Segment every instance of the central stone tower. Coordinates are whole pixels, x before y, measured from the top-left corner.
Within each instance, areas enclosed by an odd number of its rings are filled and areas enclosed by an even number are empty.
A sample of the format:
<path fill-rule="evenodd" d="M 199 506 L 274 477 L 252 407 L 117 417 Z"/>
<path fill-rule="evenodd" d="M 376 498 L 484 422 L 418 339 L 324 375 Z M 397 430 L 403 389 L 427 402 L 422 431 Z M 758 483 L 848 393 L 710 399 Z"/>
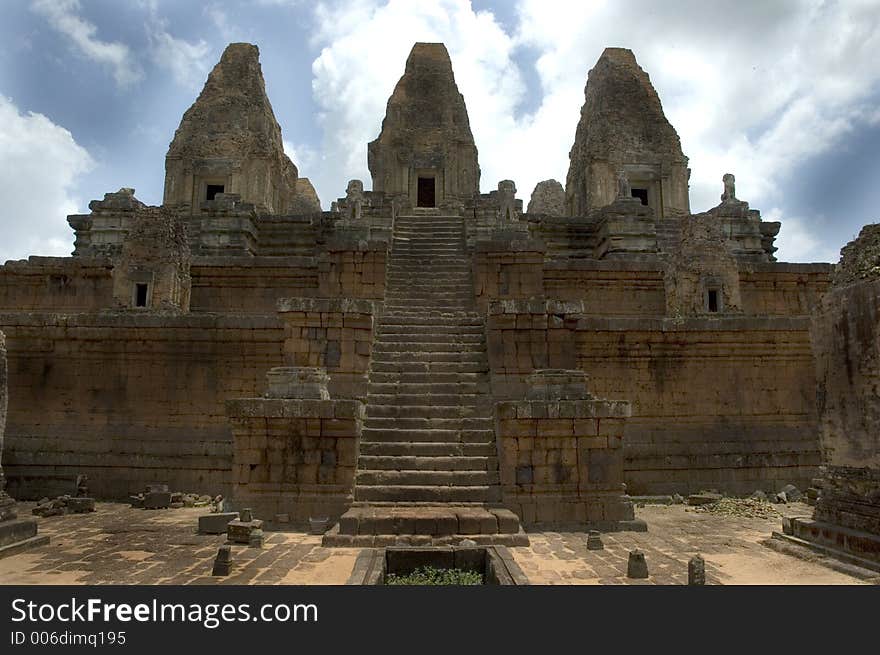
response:
<path fill-rule="evenodd" d="M 571 216 L 585 216 L 592 210 L 606 206 L 613 202 L 618 192 L 618 178 L 622 173 L 629 180 L 630 194 L 652 209 L 655 219 L 680 217 L 689 214 L 688 183 L 689 178 L 688 159 L 683 154 L 678 135 L 664 114 L 659 97 L 647 74 L 638 64 L 632 51 L 622 48 L 606 48 L 594 68 L 590 71 L 585 89 L 585 99 L 570 156 L 570 166 L 565 187 L 567 213 Z"/>
<path fill-rule="evenodd" d="M 368 165 L 372 177 L 373 191 L 393 196 L 405 196 L 414 207 L 438 207 L 446 203 L 472 199 L 479 191 L 480 171 L 477 152 L 464 100 L 456 85 L 449 55 L 443 43 L 416 43 L 407 59 L 405 71 L 389 100 L 380 135 L 368 147 Z"/>

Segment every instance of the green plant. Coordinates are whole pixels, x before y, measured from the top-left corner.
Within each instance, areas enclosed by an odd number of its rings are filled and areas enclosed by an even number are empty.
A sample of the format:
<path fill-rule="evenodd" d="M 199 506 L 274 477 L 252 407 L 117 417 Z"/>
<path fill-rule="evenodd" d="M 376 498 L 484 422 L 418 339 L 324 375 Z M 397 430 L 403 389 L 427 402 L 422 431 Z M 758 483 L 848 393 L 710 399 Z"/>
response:
<path fill-rule="evenodd" d="M 385 585 L 428 585 L 432 586 L 449 585 L 480 585 L 484 583 L 482 573 L 457 569 L 443 569 L 430 566 L 424 566 L 418 568 L 408 575 L 386 574 Z"/>

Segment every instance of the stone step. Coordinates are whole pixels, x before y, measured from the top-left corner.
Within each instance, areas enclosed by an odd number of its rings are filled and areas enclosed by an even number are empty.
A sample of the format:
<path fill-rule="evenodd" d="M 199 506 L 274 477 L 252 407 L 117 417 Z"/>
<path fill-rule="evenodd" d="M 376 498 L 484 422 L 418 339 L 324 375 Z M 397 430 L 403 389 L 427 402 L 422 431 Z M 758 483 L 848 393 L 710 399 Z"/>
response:
<path fill-rule="evenodd" d="M 493 418 L 485 416 L 372 416 L 368 413 L 364 420 L 364 429 L 387 431 L 392 430 L 459 430 L 463 441 L 465 433 L 475 430 L 491 430 L 494 426 Z"/>
<path fill-rule="evenodd" d="M 366 426 L 362 428 L 362 442 L 386 443 L 393 444 L 411 442 L 419 442 L 489 444 L 494 445 L 494 427 L 489 421 L 490 425 L 461 427 L 457 426 L 426 427 L 422 426 L 410 427 L 402 425 L 378 426 Z"/>
<path fill-rule="evenodd" d="M 500 487 L 492 485 L 456 486 L 412 485 L 355 485 L 354 495 L 356 500 L 363 501 L 379 501 L 437 502 L 441 503 L 452 502 L 500 502 L 501 495 Z"/>
<path fill-rule="evenodd" d="M 376 340 L 372 348 L 372 356 L 378 360 L 384 359 L 378 356 L 379 353 L 386 354 L 400 353 L 405 354 L 433 354 L 438 355 L 451 353 L 463 356 L 477 354 L 484 358 L 486 350 L 480 342 L 455 342 L 451 341 L 445 342 L 429 341 L 387 341 L 381 334 Z M 433 361 L 445 361 L 445 359 L 436 359 Z"/>
<path fill-rule="evenodd" d="M 380 343 L 387 347 L 393 344 L 400 346 L 418 346 L 417 350 L 424 350 L 428 348 L 446 349 L 452 347 L 458 350 L 465 348 L 478 348 L 481 352 L 485 350 L 485 345 L 482 334 L 465 335 L 457 334 L 436 335 L 420 334 L 402 334 L 395 332 L 387 332 L 381 331 L 376 335 L 375 342 L 376 346 Z"/>
<path fill-rule="evenodd" d="M 426 456 L 404 455 L 362 455 L 358 459 L 358 469 L 376 471 L 380 470 L 441 471 L 456 471 L 461 470 L 478 471 L 498 471 L 498 462 L 496 457 L 482 456 Z"/>
<path fill-rule="evenodd" d="M 441 487 L 486 486 L 499 484 L 499 476 L 497 471 L 492 472 L 484 470 L 357 470 L 355 484 L 361 486 L 434 486 Z"/>
<path fill-rule="evenodd" d="M 424 292 L 434 292 L 439 290 L 464 294 L 473 297 L 473 288 L 470 276 L 462 276 L 458 279 L 442 278 L 435 276 L 426 276 L 422 279 L 416 279 L 410 274 L 397 276 L 389 276 L 386 280 L 388 287 L 388 293 L 400 293 L 406 291 L 413 293 Z"/>
<path fill-rule="evenodd" d="M 477 382 L 460 382 L 446 383 L 430 382 L 426 383 L 404 382 L 379 382 L 369 381 L 367 388 L 368 397 L 395 396 L 427 396 L 431 397 L 438 396 L 445 396 L 454 397 L 462 395 L 488 394 L 489 390 L 488 382 L 481 384 Z"/>
<path fill-rule="evenodd" d="M 434 379 L 431 374 L 449 374 L 482 373 L 488 372 L 488 364 L 484 362 L 470 362 L 392 361 L 378 361 L 374 360 L 371 364 L 371 377 L 373 372 L 380 373 L 425 373 Z"/>
<path fill-rule="evenodd" d="M 431 341 L 446 342 L 457 339 L 462 341 L 471 342 L 476 341 L 483 342 L 483 330 L 481 326 L 475 326 L 459 328 L 444 326 L 418 326 L 384 325 L 380 324 L 376 336 L 387 337 L 393 337 L 400 341 L 411 341 L 423 339 L 427 342 Z"/>
<path fill-rule="evenodd" d="M 363 434 L 359 445 L 360 456 L 397 457 L 496 457 L 497 451 L 494 442 L 431 441 L 371 441 Z"/>
<path fill-rule="evenodd" d="M 394 313 L 383 309 L 382 316 L 380 322 L 380 329 L 389 326 L 409 326 L 432 327 L 476 327 L 483 328 L 483 322 L 480 316 L 473 312 L 462 312 L 454 315 L 441 317 L 431 316 L 432 317 L 414 316 L 404 313 Z"/>
<path fill-rule="evenodd" d="M 491 407 L 487 401 L 483 406 L 473 405 L 419 405 L 381 404 L 370 403 L 366 405 L 366 413 L 365 422 L 382 419 L 390 418 L 407 420 L 424 419 L 473 419 L 492 418 Z"/>
<path fill-rule="evenodd" d="M 369 375 L 369 383 L 402 385 L 415 384 L 437 384 L 485 383 L 485 375 L 478 372 L 445 372 L 441 373 L 415 372 L 387 372 L 372 370 Z"/>
<path fill-rule="evenodd" d="M 528 536 L 522 531 L 519 518 L 509 509 L 474 503 L 447 505 L 434 505 L 425 503 L 369 504 L 357 503 L 343 514 L 338 524 L 327 534 L 322 542 L 324 546 L 349 546 L 378 547 L 397 544 L 406 544 L 426 546 L 439 545 L 434 539 L 442 540 L 447 544 L 469 539 L 483 545 L 528 546 Z"/>
<path fill-rule="evenodd" d="M 462 302 L 455 304 L 438 302 L 429 304 L 423 301 L 419 304 L 411 304 L 396 300 L 384 306 L 386 310 L 396 315 L 403 315 L 433 320 L 434 315 L 448 315 L 453 317 L 457 314 L 467 311 L 473 308 L 473 302 Z"/>
<path fill-rule="evenodd" d="M 389 324 L 385 321 L 381 321 L 378 330 L 378 334 L 398 336 L 402 339 L 412 337 L 427 337 L 439 340 L 446 338 L 465 338 L 469 340 L 475 338 L 483 339 L 484 333 L 482 325 L 467 325 L 459 326 L 437 325 L 413 325 Z"/>
<path fill-rule="evenodd" d="M 445 263 L 435 262 L 427 270 L 424 263 L 412 263 L 405 261 L 396 262 L 388 261 L 387 272 L 391 274 L 397 273 L 423 277 L 445 275 L 459 275 L 470 274 L 471 270 L 469 263 L 461 263 L 451 262 Z"/>
<path fill-rule="evenodd" d="M 386 307 L 437 306 L 460 306 L 466 308 L 473 308 L 474 304 L 473 293 L 430 291 L 416 292 L 412 290 L 398 291 L 389 290 L 385 299 Z"/>
<path fill-rule="evenodd" d="M 379 394 L 370 389 L 367 394 L 366 401 L 368 405 L 386 406 L 415 407 L 425 406 L 436 407 L 467 407 L 472 408 L 479 407 L 492 409 L 492 397 L 485 393 L 470 393 L 436 394 L 395 392 L 388 394 Z"/>
<path fill-rule="evenodd" d="M 420 351 L 413 349 L 408 350 L 398 348 L 391 350 L 380 348 L 382 344 L 376 343 L 373 349 L 372 359 L 373 363 L 394 363 L 398 362 L 413 363 L 425 362 L 430 363 L 483 363 L 488 360 L 483 349 L 463 352 L 453 350 L 441 351 Z"/>

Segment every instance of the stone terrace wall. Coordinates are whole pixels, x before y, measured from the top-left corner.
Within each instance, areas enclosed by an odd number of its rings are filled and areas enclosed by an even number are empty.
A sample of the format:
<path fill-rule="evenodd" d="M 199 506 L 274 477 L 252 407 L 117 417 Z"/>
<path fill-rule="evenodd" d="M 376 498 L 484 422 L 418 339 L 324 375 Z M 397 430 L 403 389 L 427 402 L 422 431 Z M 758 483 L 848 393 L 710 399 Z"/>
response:
<path fill-rule="evenodd" d="M 821 421 L 822 442 L 827 462 L 836 466 L 880 468 L 880 343 L 880 278 L 864 280 L 834 288 L 825 295 L 813 318 L 812 333 L 815 346 Z"/>
<path fill-rule="evenodd" d="M 235 445 L 233 479 L 236 508 L 251 507 L 258 516 L 271 520 L 276 514 L 286 514 L 295 521 L 303 521 L 311 517 L 327 516 L 337 520 L 351 502 L 357 456 L 357 442 L 361 429 L 363 405 L 355 400 L 282 399 L 253 398 L 229 400 L 227 404 Z"/>
<path fill-rule="evenodd" d="M 92 311 L 109 307 L 113 304 L 111 269 L 110 261 L 87 259 L 33 257 L 26 261 L 10 261 L 0 267 L 0 311 Z"/>
<path fill-rule="evenodd" d="M 630 494 L 686 493 L 714 487 L 739 494 L 791 483 L 804 487 L 817 472 L 819 458 L 812 359 L 807 318 L 762 318 L 693 319 L 679 322 L 661 319 L 611 318 L 590 317 L 533 302 L 502 301 L 490 304 L 487 322 L 488 350 L 495 394 L 513 399 L 523 394 L 526 376 L 535 369 L 547 367 L 578 368 L 589 374 L 591 392 L 598 396 L 625 399 L 632 403 L 632 418 L 627 421 L 625 441 L 625 478 Z"/>
<path fill-rule="evenodd" d="M 251 314 L 273 314 L 279 297 L 341 297 L 379 299 L 384 298 L 386 247 L 385 242 L 369 242 L 366 246 L 332 250 L 317 257 L 195 257 L 191 266 L 191 311 Z M 27 261 L 12 261 L 0 267 L 0 311 L 92 312 L 110 309 L 114 306 L 112 291 L 112 265 L 109 260 L 70 258 L 34 258 Z"/>
<path fill-rule="evenodd" d="M 359 299 L 297 298 L 285 298 L 279 300 L 277 305 L 279 314 L 284 324 L 284 364 L 290 367 L 324 367 L 330 376 L 329 391 L 333 398 L 365 398 L 367 386 L 366 374 L 369 368 L 374 329 L 375 304 L 371 301 Z"/>
<path fill-rule="evenodd" d="M 274 314 L 278 297 L 316 295 L 319 284 L 319 273 L 316 257 L 244 257 L 240 258 L 197 258 L 191 268 L 192 284 L 191 311 Z"/>
<path fill-rule="evenodd" d="M 493 242 L 479 242 L 476 248 L 474 264 L 474 285 L 478 305 L 484 309 L 491 301 L 501 299 L 527 299 L 536 297 L 586 302 L 586 312 L 593 315 L 659 317 L 666 313 L 666 304 L 662 261 L 658 258 L 646 258 L 638 262 L 583 259 L 546 260 L 537 245 L 529 249 L 504 248 Z M 792 316 L 807 316 L 827 287 L 831 266 L 827 264 L 754 263 L 743 266 L 740 271 L 740 288 L 742 308 L 746 315 Z"/>
<path fill-rule="evenodd" d="M 276 316 L 187 315 L 183 316 L 110 312 L 90 315 L 0 314 L 0 327 L 7 335 L 11 392 L 4 463 L 10 483 L 10 493 L 25 499 L 72 491 L 76 474 L 87 473 L 91 490 L 100 498 L 123 498 L 148 483 L 167 483 L 174 489 L 213 494 L 229 492 L 232 463 L 232 438 L 224 407 L 225 399 L 258 396 L 266 390 L 265 371 L 282 362 L 283 327 Z"/>
<path fill-rule="evenodd" d="M 810 313 L 828 287 L 832 265 L 826 264 L 757 263 L 740 266 L 740 292 L 743 312 L 747 314 L 768 315 L 805 316 Z"/>

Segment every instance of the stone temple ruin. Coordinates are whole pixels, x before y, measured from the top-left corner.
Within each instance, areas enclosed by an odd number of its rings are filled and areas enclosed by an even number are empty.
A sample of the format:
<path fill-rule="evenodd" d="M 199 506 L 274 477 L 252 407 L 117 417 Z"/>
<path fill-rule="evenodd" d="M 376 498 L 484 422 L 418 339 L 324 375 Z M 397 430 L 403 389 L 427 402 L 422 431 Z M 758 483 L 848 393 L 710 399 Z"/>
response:
<path fill-rule="evenodd" d="M 227 498 L 227 509 L 251 508 L 260 521 L 330 519 L 324 544 L 526 543 L 523 526 L 577 524 L 605 530 L 639 529 L 630 495 L 683 494 L 713 489 L 736 495 L 822 481 L 816 521 L 877 535 L 877 277 L 832 287 L 832 265 L 778 263 L 773 242 L 780 228 L 736 197 L 734 176 L 725 174 L 719 206 L 694 216 L 689 209 L 688 160 L 648 77 L 628 49 L 607 48 L 589 74 L 565 186 L 554 180 L 539 182 L 525 210 L 511 179 L 482 194 L 478 151 L 444 45 L 415 44 L 390 99 L 378 137 L 366 147 L 372 190 L 357 180 L 324 212 L 310 183 L 283 152 L 281 132 L 268 99 L 255 45 L 230 44 L 192 107 L 185 113 L 168 151 L 163 205 L 148 208 L 127 187 L 90 203 L 90 214 L 67 217 L 75 233 L 73 256 L 9 262 L 0 268 L 0 328 L 6 333 L 10 388 L 3 464 L 10 493 L 24 500 L 56 495 L 85 473 L 95 497 L 117 500 L 156 482 Z"/>

